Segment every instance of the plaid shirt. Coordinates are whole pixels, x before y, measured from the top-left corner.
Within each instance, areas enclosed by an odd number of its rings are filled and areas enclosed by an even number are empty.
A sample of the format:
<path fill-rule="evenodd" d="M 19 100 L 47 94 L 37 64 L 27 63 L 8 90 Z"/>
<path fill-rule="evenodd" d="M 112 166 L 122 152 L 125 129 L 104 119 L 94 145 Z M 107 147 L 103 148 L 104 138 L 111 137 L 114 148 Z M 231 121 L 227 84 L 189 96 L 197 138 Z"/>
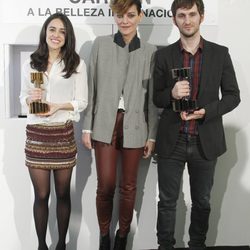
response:
<path fill-rule="evenodd" d="M 201 37 L 199 46 L 195 54 L 193 55 L 189 52 L 188 52 L 184 49 L 180 39 L 180 46 L 183 56 L 183 67 L 190 67 L 191 69 L 191 78 L 189 82 L 191 91 L 190 99 L 195 100 L 197 99 L 199 88 L 200 78 L 201 74 L 202 56 L 203 44 L 203 40 Z M 188 134 L 193 135 L 198 135 L 197 123 L 196 120 L 191 120 L 189 121 L 182 121 L 180 132 Z"/>

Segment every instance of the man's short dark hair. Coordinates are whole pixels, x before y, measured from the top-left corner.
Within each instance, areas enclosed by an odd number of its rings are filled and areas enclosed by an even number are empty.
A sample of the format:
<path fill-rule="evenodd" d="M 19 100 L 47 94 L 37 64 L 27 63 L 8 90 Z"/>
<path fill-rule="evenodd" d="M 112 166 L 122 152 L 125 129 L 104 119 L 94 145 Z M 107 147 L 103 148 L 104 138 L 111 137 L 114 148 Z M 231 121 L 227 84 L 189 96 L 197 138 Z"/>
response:
<path fill-rule="evenodd" d="M 190 9 L 191 8 L 196 4 L 198 11 L 200 15 L 204 15 L 204 5 L 203 0 L 174 0 L 171 6 L 171 11 L 173 16 L 174 16 L 175 18 L 177 9 L 182 8 Z"/>

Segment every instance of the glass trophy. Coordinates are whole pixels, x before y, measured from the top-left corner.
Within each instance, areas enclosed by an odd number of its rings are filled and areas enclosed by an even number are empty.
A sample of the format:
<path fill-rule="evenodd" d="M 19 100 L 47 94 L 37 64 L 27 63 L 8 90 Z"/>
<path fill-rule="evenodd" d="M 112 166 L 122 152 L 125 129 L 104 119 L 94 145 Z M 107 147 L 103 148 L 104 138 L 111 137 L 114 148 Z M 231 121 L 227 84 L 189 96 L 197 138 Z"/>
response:
<path fill-rule="evenodd" d="M 32 101 L 29 106 L 29 111 L 32 115 L 33 114 L 45 113 L 49 111 L 49 106 L 41 100 L 34 100 L 36 101 Z M 35 88 L 41 88 L 41 86 L 44 82 L 43 81 L 43 73 L 41 72 L 31 72 L 30 76 L 31 78 L 31 82 L 34 84 Z"/>
<path fill-rule="evenodd" d="M 189 95 L 179 100 L 172 100 L 172 105 L 173 111 L 178 112 L 186 111 L 187 112 L 191 113 L 195 110 L 198 109 L 197 101 L 195 100 L 191 100 Z M 172 76 L 172 77 L 176 82 L 178 81 L 187 80 L 189 83 L 191 74 L 191 69 L 190 67 L 187 67 L 183 68 L 179 68 L 173 69 L 171 70 Z"/>

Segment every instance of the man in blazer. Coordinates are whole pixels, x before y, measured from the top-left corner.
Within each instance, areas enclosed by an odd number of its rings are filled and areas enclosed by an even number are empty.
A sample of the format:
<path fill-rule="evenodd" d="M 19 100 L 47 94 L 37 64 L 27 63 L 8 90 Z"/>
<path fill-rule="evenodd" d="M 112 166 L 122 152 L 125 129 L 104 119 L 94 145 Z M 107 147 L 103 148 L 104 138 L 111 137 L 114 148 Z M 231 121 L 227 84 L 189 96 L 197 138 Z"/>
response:
<path fill-rule="evenodd" d="M 156 106 L 163 109 L 160 120 L 156 142 L 156 146 L 158 157 L 158 170 L 159 192 L 157 235 L 160 250 L 168 250 L 173 249 L 175 243 L 174 234 L 175 226 L 176 206 L 183 172 L 186 162 L 190 179 L 190 189 L 192 202 L 191 219 L 189 230 L 190 239 L 188 243 L 191 250 L 204 250 L 210 210 L 210 194 L 213 183 L 214 173 L 217 157 L 226 152 L 225 136 L 221 117 L 235 108 L 240 102 L 239 90 L 232 62 L 227 48 L 207 41 L 200 36 L 200 26 L 204 18 L 204 5 L 202 0 L 174 0 L 171 7 L 174 23 L 180 31 L 180 38 L 177 42 L 158 51 L 155 58 L 154 85 L 153 99 Z M 183 110 L 179 112 L 173 111 L 173 102 L 178 102 L 184 98 L 188 98 L 197 102 L 198 108 L 192 112 Z M 190 67 L 191 75 L 189 80 L 173 79 L 171 69 Z"/>

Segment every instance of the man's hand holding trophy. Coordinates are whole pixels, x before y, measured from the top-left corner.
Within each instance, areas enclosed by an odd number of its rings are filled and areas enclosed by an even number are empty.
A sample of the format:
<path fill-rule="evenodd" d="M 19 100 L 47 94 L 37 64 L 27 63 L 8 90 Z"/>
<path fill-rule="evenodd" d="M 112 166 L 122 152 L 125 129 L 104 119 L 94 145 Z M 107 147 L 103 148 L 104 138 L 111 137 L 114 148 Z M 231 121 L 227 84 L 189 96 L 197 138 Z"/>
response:
<path fill-rule="evenodd" d="M 203 108 L 199 109 L 198 105 L 197 100 L 195 100 L 191 99 L 191 92 L 190 94 L 191 88 L 190 84 L 191 80 L 191 68 L 187 67 L 185 68 L 176 68 L 171 70 L 172 76 L 176 83 L 173 89 L 172 90 L 172 96 L 173 98 L 172 103 L 172 107 L 175 112 L 179 112 L 182 120 L 188 121 L 189 120 L 196 119 L 200 119 L 204 118 L 205 114 L 205 109 Z"/>

